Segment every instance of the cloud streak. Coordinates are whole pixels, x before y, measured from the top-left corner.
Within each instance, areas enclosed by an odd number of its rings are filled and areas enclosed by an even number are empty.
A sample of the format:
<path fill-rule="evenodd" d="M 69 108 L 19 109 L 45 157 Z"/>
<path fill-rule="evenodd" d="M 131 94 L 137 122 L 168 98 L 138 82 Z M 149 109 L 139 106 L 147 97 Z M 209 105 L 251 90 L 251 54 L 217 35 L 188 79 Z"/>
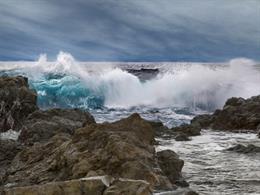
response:
<path fill-rule="evenodd" d="M 35 60 L 40 53 L 46 53 L 53 59 L 60 49 L 72 53 L 78 60 L 101 61 L 222 61 L 237 57 L 247 57 L 260 61 L 260 2 L 256 0 L 245 1 L 241 0 L 220 0 L 216 1 L 200 0 L 196 1 L 190 0 L 183 1 L 179 0 L 127 0 L 123 1 L 109 0 L 90 0 L 86 1 L 80 0 L 71 1 L 67 0 L 60 1 L 56 0 L 25 0 L 22 5 L 19 0 L 0 1 L 0 60 Z"/>

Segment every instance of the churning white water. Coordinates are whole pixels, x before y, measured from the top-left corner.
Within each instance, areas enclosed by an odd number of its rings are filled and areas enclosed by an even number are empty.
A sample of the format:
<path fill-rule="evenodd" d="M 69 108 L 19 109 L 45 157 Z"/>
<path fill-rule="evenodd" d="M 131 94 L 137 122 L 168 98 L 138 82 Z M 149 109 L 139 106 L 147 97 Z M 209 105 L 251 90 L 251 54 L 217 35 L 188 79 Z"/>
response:
<path fill-rule="evenodd" d="M 253 144 L 260 147 L 260 141 L 255 134 L 248 133 L 248 134 L 209 131 L 203 130 L 201 136 L 193 137 L 191 142 L 177 142 L 174 140 L 160 140 L 161 145 L 156 150 L 162 150 L 169 149 L 173 150 L 179 154 L 180 158 L 184 160 L 185 164 L 183 170 L 183 174 L 190 185 L 190 187 L 202 195 L 260 195 L 260 153 L 243 154 L 232 151 L 225 151 L 230 147 L 240 144 L 246 145 Z"/>
<path fill-rule="evenodd" d="M 51 87 L 55 87 L 61 97 L 68 94 L 66 87 L 72 93 L 79 90 L 79 88 L 88 90 L 88 94 L 83 94 L 79 102 L 83 102 L 91 97 L 100 97 L 102 100 L 102 106 L 109 108 L 128 108 L 136 106 L 169 107 L 170 106 L 178 107 L 201 108 L 207 110 L 213 110 L 222 106 L 227 99 L 233 96 L 237 96 L 246 98 L 260 93 L 260 72 L 256 70 L 255 62 L 248 59 L 234 59 L 228 62 L 220 64 L 186 63 L 102 63 L 91 63 L 77 62 L 70 53 L 60 52 L 55 62 L 47 62 L 47 55 L 41 55 L 38 61 L 33 63 L 22 62 L 19 68 L 31 78 L 32 83 L 36 83 L 35 88 L 41 84 Z M 140 66 L 154 69 L 158 68 L 160 73 L 153 78 L 143 82 L 136 76 L 127 72 L 124 67 L 139 68 Z M 51 82 L 42 76 L 48 74 L 64 75 L 61 77 L 52 79 Z M 39 95 L 49 94 L 42 86 Z M 78 88 L 72 86 L 76 83 L 78 84 Z M 61 87 L 56 87 L 58 83 Z M 88 103 L 83 104 L 88 107 Z M 15 67 L 17 70 L 18 62 Z"/>

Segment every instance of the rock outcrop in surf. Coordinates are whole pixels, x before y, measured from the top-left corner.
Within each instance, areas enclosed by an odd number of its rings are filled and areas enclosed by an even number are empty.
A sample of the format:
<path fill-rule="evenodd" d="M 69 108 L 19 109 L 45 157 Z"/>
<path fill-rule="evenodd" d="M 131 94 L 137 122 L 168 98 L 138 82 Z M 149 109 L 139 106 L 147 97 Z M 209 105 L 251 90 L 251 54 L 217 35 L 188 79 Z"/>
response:
<path fill-rule="evenodd" d="M 182 132 L 187 135 L 190 136 L 198 135 L 201 129 L 208 129 L 228 131 L 234 132 L 241 131 L 252 131 L 256 132 L 259 131 L 260 121 L 260 96 L 254 96 L 247 99 L 233 97 L 227 100 L 223 108 L 217 110 L 212 114 L 199 115 L 192 119 L 191 123 L 189 124 L 182 125 L 178 127 L 172 128 L 172 133 L 177 132 Z"/>

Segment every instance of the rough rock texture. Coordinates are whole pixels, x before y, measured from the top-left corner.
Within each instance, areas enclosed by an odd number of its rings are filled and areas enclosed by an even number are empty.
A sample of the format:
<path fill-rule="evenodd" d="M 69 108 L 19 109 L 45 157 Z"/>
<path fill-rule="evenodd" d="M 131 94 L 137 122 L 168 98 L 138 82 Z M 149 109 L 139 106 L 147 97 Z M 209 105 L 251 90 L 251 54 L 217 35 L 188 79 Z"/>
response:
<path fill-rule="evenodd" d="M 184 161 L 178 158 L 180 157 L 174 152 L 170 150 L 165 150 L 163 151 L 157 152 L 158 161 L 159 165 L 164 173 L 170 180 L 173 184 L 183 187 L 185 187 L 189 186 L 187 182 L 183 179 L 181 172 L 182 169 L 184 165 Z"/>
<path fill-rule="evenodd" d="M 75 129 L 77 129 L 89 124 L 95 123 L 93 116 L 86 112 L 82 111 L 78 109 L 52 109 L 44 111 L 39 110 L 29 115 L 25 121 L 21 133 L 19 137 L 19 141 L 26 144 L 32 144 L 36 142 L 44 142 L 53 136 L 58 133 L 64 133 L 73 134 Z"/>
<path fill-rule="evenodd" d="M 28 83 L 28 79 L 24 77 L 19 76 L 17 77 L 0 77 L 0 132 L 4 132 L 10 129 L 16 130 L 20 129 L 24 120 L 29 114 L 38 109 L 37 104 L 36 106 L 37 100 L 37 94 L 33 90 L 29 89 Z"/>
<path fill-rule="evenodd" d="M 260 125 L 260 96 L 255 96 L 248 99 L 238 98 L 233 97 L 227 100 L 222 110 L 217 110 L 211 115 L 206 114 L 197 116 L 193 118 L 190 125 L 182 125 L 178 127 L 172 128 L 173 131 L 177 131 L 182 132 L 190 136 L 199 135 L 200 129 L 210 129 L 219 130 L 234 131 L 234 132 L 243 130 L 248 130 L 259 131 Z"/>
<path fill-rule="evenodd" d="M 148 183 L 144 181 L 138 180 L 125 180 L 121 179 L 115 180 L 106 176 L 101 176 L 99 177 L 92 177 L 75 180 L 71 180 L 63 182 L 54 182 L 41 185 L 38 185 L 23 187 L 6 188 L 1 191 L 1 195 L 14 195 L 12 194 L 21 195 L 118 195 L 122 194 L 133 195 L 152 195 L 151 190 Z"/>
<path fill-rule="evenodd" d="M 0 185 L 2 184 L 1 181 L 3 181 L 6 174 L 7 169 L 10 165 L 12 161 L 18 152 L 21 151 L 22 147 L 20 144 L 12 140 L 1 140 L 0 138 Z"/>
<path fill-rule="evenodd" d="M 245 146 L 243 145 L 239 144 L 235 146 L 227 149 L 229 151 L 234 151 L 240 153 L 256 153 L 260 152 L 260 147 L 256 146 L 252 144 L 247 145 L 249 146 Z"/>
<path fill-rule="evenodd" d="M 104 195 L 125 195 L 123 194 L 132 195 L 152 195 L 152 191 L 148 182 L 141 180 L 135 180 L 123 179 L 119 178 L 113 182 L 111 186 L 110 186 L 104 191 Z"/>
<path fill-rule="evenodd" d="M 92 123 L 82 128 L 77 129 L 73 135 L 66 133 L 58 133 L 48 140 L 42 143 L 38 142 L 31 146 L 25 148 L 15 156 L 13 160 L 1 182 L 4 184 L 11 183 L 15 183 L 19 186 L 38 184 L 43 184 L 49 182 L 71 180 L 89 176 L 106 175 L 110 175 L 116 178 L 125 178 L 137 180 L 144 180 L 150 183 L 152 188 L 161 189 L 176 189 L 175 184 L 182 180 L 177 177 L 181 176 L 180 172 L 184 162 L 178 159 L 175 153 L 168 152 L 166 157 L 161 157 L 158 164 L 153 144 L 154 142 L 154 131 L 151 125 L 137 114 L 134 114 L 129 117 L 113 123 L 106 123 L 100 124 Z M 159 167 L 165 163 L 175 172 L 166 173 Z"/>
<path fill-rule="evenodd" d="M 237 130 L 257 130 L 257 127 L 260 123 L 260 96 L 255 96 L 248 99 L 238 98 L 232 98 L 228 99 L 224 106 L 222 110 L 217 110 L 211 115 L 206 115 L 198 117 L 195 117 L 192 122 L 192 124 L 196 124 L 194 123 L 200 124 L 202 128 L 209 128 L 219 130 L 230 130 L 228 131 Z"/>

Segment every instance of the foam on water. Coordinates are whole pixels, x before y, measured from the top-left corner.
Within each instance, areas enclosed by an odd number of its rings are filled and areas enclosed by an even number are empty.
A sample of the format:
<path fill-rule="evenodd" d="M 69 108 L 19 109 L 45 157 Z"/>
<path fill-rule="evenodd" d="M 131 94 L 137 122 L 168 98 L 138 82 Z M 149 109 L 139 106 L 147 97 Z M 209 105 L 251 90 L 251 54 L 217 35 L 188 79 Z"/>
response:
<path fill-rule="evenodd" d="M 183 159 L 185 163 L 183 170 L 183 174 L 189 183 L 191 188 L 203 195 L 209 195 L 207 194 L 217 195 L 221 194 L 226 195 L 231 195 L 235 194 L 240 195 L 257 195 L 260 191 L 260 171 L 259 167 L 260 163 L 260 155 L 255 153 L 249 154 L 242 154 L 225 150 L 237 144 L 241 144 L 245 145 L 252 144 L 260 146 L 260 141 L 255 134 L 247 134 L 223 132 L 214 132 L 203 130 L 201 136 L 193 137 L 191 142 L 177 142 L 174 140 L 159 140 L 161 144 L 156 150 L 163 150 L 168 149 L 173 150 L 179 154 L 181 159 Z"/>

